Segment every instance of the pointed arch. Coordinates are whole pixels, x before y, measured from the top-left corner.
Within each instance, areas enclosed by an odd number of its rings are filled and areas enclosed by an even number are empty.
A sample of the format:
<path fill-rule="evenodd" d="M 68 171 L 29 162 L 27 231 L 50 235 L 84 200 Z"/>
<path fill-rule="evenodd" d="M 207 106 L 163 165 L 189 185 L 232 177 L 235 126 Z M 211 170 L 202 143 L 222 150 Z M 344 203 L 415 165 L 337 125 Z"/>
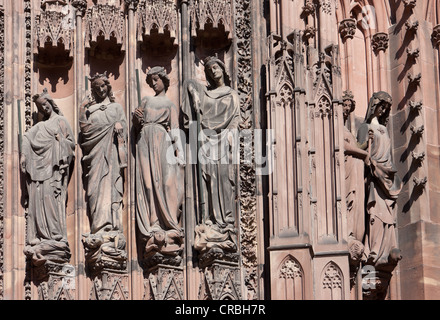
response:
<path fill-rule="evenodd" d="M 345 300 L 344 291 L 344 277 L 343 273 L 338 265 L 334 261 L 330 261 L 323 269 L 321 274 L 320 291 L 322 295 L 321 298 L 323 300 Z"/>
<path fill-rule="evenodd" d="M 283 260 L 280 264 L 278 270 L 278 277 L 281 284 L 281 289 L 284 295 L 284 300 L 304 300 L 305 296 L 304 271 L 299 261 L 289 254 Z"/>

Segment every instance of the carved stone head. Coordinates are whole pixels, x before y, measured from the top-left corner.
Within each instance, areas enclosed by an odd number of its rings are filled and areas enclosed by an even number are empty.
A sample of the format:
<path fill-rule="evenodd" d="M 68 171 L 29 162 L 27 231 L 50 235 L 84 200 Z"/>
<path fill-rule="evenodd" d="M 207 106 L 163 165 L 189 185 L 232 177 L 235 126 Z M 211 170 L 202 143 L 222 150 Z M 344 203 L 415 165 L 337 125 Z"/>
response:
<path fill-rule="evenodd" d="M 209 56 L 203 60 L 204 67 L 205 71 L 205 75 L 208 82 L 211 88 L 215 88 L 216 86 L 215 80 L 213 78 L 210 71 L 214 64 L 218 65 L 221 69 L 223 73 L 223 76 L 225 85 L 230 86 L 230 78 L 226 70 L 226 67 L 224 63 L 217 57 L 213 56 Z"/>
<path fill-rule="evenodd" d="M 48 102 L 51 106 L 53 111 L 59 115 L 63 115 L 61 111 L 53 99 L 49 94 L 47 88 L 44 88 L 42 93 L 40 94 L 35 94 L 32 98 L 38 109 L 42 114 L 46 116 L 46 112 L 44 110 L 44 105 Z"/>
<path fill-rule="evenodd" d="M 380 124 L 386 126 L 388 121 L 389 116 L 392 103 L 392 98 L 387 92 L 381 91 L 373 94 L 370 100 L 365 121 L 365 122 L 370 123 L 374 117 L 377 117 Z M 377 116 L 377 112 L 380 107 L 383 110 L 379 116 Z"/>
<path fill-rule="evenodd" d="M 95 101 L 100 101 L 104 99 L 102 98 L 108 97 L 109 98 L 111 102 L 115 102 L 114 95 L 113 97 L 112 87 L 108 78 L 107 73 L 106 71 L 102 74 L 97 73 L 92 77 L 88 79 L 91 81 L 91 90 L 92 96 Z M 105 92 L 101 92 L 100 88 L 104 86 L 105 88 Z M 105 93 L 105 97 L 104 96 Z"/>
<path fill-rule="evenodd" d="M 164 86 L 165 93 L 168 89 L 170 84 L 170 80 L 164 67 L 157 66 L 150 69 L 147 74 L 146 79 L 147 84 L 155 90 L 153 82 L 153 76 L 158 76 L 161 80 Z"/>
<path fill-rule="evenodd" d="M 353 92 L 346 90 L 348 91 L 344 91 L 344 94 L 342 98 L 343 102 L 343 111 L 344 119 L 347 119 L 350 114 L 355 110 L 356 106 L 356 102 L 352 93 Z"/>

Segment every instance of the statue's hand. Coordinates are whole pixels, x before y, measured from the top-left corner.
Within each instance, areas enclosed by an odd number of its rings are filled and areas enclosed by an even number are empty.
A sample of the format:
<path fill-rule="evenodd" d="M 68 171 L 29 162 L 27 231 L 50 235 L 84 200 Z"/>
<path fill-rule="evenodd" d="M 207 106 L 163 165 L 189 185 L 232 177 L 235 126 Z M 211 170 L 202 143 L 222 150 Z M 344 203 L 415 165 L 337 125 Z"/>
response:
<path fill-rule="evenodd" d="M 371 159 L 369 154 L 367 154 L 364 160 L 365 165 L 370 166 L 371 164 Z"/>
<path fill-rule="evenodd" d="M 116 122 L 115 124 L 114 131 L 117 135 L 122 136 L 123 132 L 123 128 L 121 124 L 122 123 Z"/>
<path fill-rule="evenodd" d="M 374 131 L 370 129 L 368 133 L 368 137 L 370 141 L 371 144 L 374 140 Z"/>
<path fill-rule="evenodd" d="M 80 109 L 84 109 L 90 102 L 90 100 L 88 96 L 86 96 L 83 100 L 80 105 Z"/>
<path fill-rule="evenodd" d="M 26 157 L 23 155 L 21 155 L 20 162 L 20 166 L 22 173 L 26 173 Z"/>
<path fill-rule="evenodd" d="M 176 158 L 177 162 L 178 165 L 182 167 L 185 167 L 186 165 L 185 159 L 183 157 L 180 153 L 178 153 Z"/>
<path fill-rule="evenodd" d="M 143 126 L 144 122 L 144 115 L 143 108 L 137 107 L 133 113 L 133 124 L 135 128 L 139 129 Z"/>
<path fill-rule="evenodd" d="M 199 95 L 195 88 L 193 84 L 189 84 L 188 89 L 189 92 L 192 98 L 194 104 L 194 108 L 196 112 L 200 112 L 201 111 L 200 106 L 201 103 Z"/>

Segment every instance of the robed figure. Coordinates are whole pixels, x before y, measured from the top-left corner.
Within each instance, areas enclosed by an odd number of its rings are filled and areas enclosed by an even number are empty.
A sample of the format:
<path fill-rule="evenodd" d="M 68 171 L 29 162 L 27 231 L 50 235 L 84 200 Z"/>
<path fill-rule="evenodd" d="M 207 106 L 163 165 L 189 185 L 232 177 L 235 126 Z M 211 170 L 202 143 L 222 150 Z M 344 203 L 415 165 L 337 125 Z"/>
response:
<path fill-rule="evenodd" d="M 393 161 L 391 153 L 392 148 L 391 141 L 386 125 L 388 121 L 392 100 L 391 96 L 385 92 L 378 92 L 373 94 L 370 100 L 366 117 L 364 123 L 359 127 L 358 134 L 358 139 L 361 144 L 368 142 L 367 149 L 370 155 L 371 163 L 367 171 L 366 177 L 367 181 L 366 186 L 366 209 L 368 221 L 366 225 L 365 250 L 365 254 L 366 264 L 375 266 L 375 269 L 392 267 L 401 259 L 400 252 L 397 246 L 396 236 L 397 208 L 396 202 L 399 194 L 402 188 L 402 184 Z"/>
<path fill-rule="evenodd" d="M 146 82 L 155 92 L 154 96 L 145 97 L 133 114 L 133 123 L 136 133 L 136 218 L 142 246 L 142 261 L 149 266 L 160 263 L 180 265 L 184 241 L 184 236 L 181 218 L 181 206 L 184 194 L 184 168 L 183 151 L 179 133 L 179 110 L 166 95 L 170 80 L 164 68 L 160 67 L 154 67 L 147 72 Z"/>
<path fill-rule="evenodd" d="M 367 143 L 360 145 L 356 138 L 351 132 L 348 127 L 350 114 L 354 112 L 356 105 L 354 97 L 350 91 L 345 91 L 343 99 L 344 136 L 345 172 L 346 202 L 347 206 L 348 241 L 350 256 L 350 261 L 351 265 L 358 267 L 363 256 L 364 248 L 363 244 L 365 232 L 365 213 L 364 202 L 365 196 L 364 167 L 370 165 L 370 156 L 366 149 Z"/>
<path fill-rule="evenodd" d="M 90 233 L 83 235 L 83 243 L 85 248 L 87 264 L 93 269 L 102 267 L 123 268 L 126 262 L 125 241 L 122 226 L 122 212 L 124 189 L 124 170 L 127 166 L 127 150 L 126 146 L 127 134 L 127 123 L 125 114 L 121 105 L 115 101 L 107 74 L 96 74 L 91 80 L 91 99 L 87 99 L 80 107 L 79 121 L 80 125 L 80 144 L 83 154 L 82 163 L 84 175 L 84 181 L 90 226 Z"/>
<path fill-rule="evenodd" d="M 184 94 L 183 109 L 185 125 L 190 130 L 197 130 L 197 141 L 190 141 L 191 148 L 197 148 L 197 176 L 198 202 L 198 213 L 194 248 L 202 254 L 209 253 L 222 257 L 228 253 L 236 253 L 238 244 L 237 240 L 238 165 L 238 131 L 241 119 L 238 93 L 229 86 L 230 82 L 224 63 L 216 57 L 208 57 L 204 62 L 205 74 L 208 86 L 192 80 L 186 81 L 184 85 Z"/>
<path fill-rule="evenodd" d="M 47 261 L 58 263 L 68 263 L 71 255 L 67 239 L 66 220 L 66 210 L 67 188 L 70 176 L 70 166 L 74 157 L 75 141 L 70 125 L 45 88 L 44 93 L 35 95 L 33 99 L 39 111 L 43 116 L 43 120 L 39 122 L 23 135 L 21 159 L 21 170 L 26 176 L 28 199 L 27 242 L 25 252 L 31 259 L 34 265 L 41 265 Z"/>

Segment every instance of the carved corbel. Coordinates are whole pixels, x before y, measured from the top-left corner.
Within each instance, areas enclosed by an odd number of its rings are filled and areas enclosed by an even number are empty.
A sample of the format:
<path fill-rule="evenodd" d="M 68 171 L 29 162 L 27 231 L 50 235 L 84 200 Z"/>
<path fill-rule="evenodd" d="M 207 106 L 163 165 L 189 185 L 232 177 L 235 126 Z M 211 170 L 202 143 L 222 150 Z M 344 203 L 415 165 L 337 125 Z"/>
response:
<path fill-rule="evenodd" d="M 407 21 L 405 24 L 407 32 L 411 32 L 416 33 L 418 29 L 419 25 L 419 22 L 417 21 L 413 22 Z"/>
<path fill-rule="evenodd" d="M 312 1 L 314 0 L 306 0 L 306 2 L 304 6 L 302 8 L 302 14 L 306 16 L 314 14 L 316 11 L 316 4 Z"/>
<path fill-rule="evenodd" d="M 413 182 L 414 185 L 414 189 L 421 190 L 421 191 L 425 189 L 428 181 L 427 177 L 421 178 L 414 177 Z"/>
<path fill-rule="evenodd" d="M 409 73 L 407 77 L 409 81 L 409 86 L 414 85 L 420 85 L 422 76 L 420 72 L 419 74 L 416 75 L 410 74 Z"/>
<path fill-rule="evenodd" d="M 433 32 L 431 38 L 432 42 L 434 46 L 434 47 L 439 48 L 440 44 L 440 25 L 438 25 L 433 28 Z"/>
<path fill-rule="evenodd" d="M 372 46 L 375 53 L 377 54 L 381 51 L 385 51 L 384 52 L 388 49 L 389 42 L 389 38 L 388 34 L 383 32 L 380 32 L 373 35 L 372 40 Z"/>
<path fill-rule="evenodd" d="M 426 157 L 426 153 L 424 152 L 419 153 L 413 152 L 412 151 L 411 155 L 413 159 L 414 163 L 415 163 L 419 166 L 421 166 Z"/>
<path fill-rule="evenodd" d="M 339 25 L 339 32 L 341 37 L 343 41 L 346 41 L 348 39 L 353 39 L 354 36 L 356 31 L 356 20 L 354 19 L 345 19 L 341 21 Z"/>
<path fill-rule="evenodd" d="M 421 101 L 418 102 L 412 101 L 409 102 L 410 111 L 414 112 L 418 112 L 418 113 L 422 110 L 423 106 L 423 102 Z"/>
<path fill-rule="evenodd" d="M 418 48 L 414 50 L 412 50 L 409 48 L 407 48 L 407 52 L 408 58 L 414 61 L 420 56 L 420 50 Z"/>
<path fill-rule="evenodd" d="M 423 136 L 424 130 L 425 130 L 424 125 L 423 125 L 419 127 L 411 126 L 410 131 L 411 129 L 412 136 L 420 138 Z"/>
<path fill-rule="evenodd" d="M 303 38 L 304 41 L 307 42 L 308 42 L 309 39 L 313 39 L 316 35 L 317 30 L 316 28 L 311 26 L 307 26 L 304 31 Z"/>
<path fill-rule="evenodd" d="M 410 9 L 408 10 L 413 10 L 416 6 L 417 0 L 403 0 L 403 1 L 405 8 Z"/>

